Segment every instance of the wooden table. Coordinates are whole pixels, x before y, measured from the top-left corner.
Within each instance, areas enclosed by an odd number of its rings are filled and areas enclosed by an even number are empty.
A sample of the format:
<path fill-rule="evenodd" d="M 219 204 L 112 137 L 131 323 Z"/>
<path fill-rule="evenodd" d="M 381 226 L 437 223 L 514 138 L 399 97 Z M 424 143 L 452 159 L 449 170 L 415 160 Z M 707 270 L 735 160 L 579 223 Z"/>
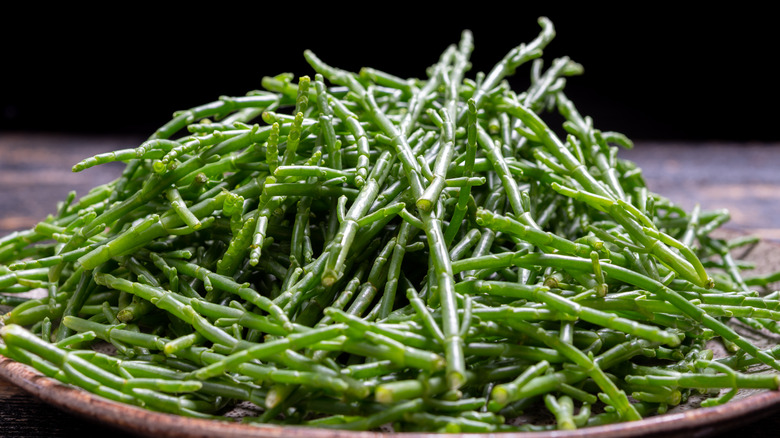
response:
<path fill-rule="evenodd" d="M 664 195 L 690 209 L 698 201 L 703 209 L 729 208 L 733 221 L 725 226 L 729 231 L 757 234 L 771 244 L 780 244 L 780 145 L 732 144 L 638 143 L 634 149 L 621 151 L 621 156 L 639 164 L 651 190 Z M 31 226 L 54 210 L 57 202 L 65 198 L 71 189 L 82 195 L 91 187 L 114 179 L 122 168 L 118 165 L 102 165 L 77 174 L 70 173 L 70 167 L 81 159 L 95 154 L 138 145 L 144 139 L 129 137 L 83 137 L 0 133 L 0 235 Z M 35 436 L 62 437 L 95 435 L 119 438 L 130 435 L 118 430 L 56 410 L 23 392 L 15 386 L 0 379 L 0 437 L 28 437 Z M 780 426 L 780 415 L 755 422 L 738 430 L 746 436 L 776 436 Z M 732 437 L 735 431 L 725 431 L 715 437 Z M 780 262 L 772 265 L 780 269 Z"/>

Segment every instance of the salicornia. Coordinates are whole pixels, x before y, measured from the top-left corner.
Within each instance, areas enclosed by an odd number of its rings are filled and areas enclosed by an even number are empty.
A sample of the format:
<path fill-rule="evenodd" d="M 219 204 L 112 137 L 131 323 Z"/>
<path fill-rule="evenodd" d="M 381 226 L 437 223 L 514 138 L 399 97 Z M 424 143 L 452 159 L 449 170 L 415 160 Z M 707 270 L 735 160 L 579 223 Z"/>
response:
<path fill-rule="evenodd" d="M 744 328 L 780 334 L 780 293 L 767 290 L 778 274 L 752 275 L 731 250 L 754 241 L 729 242 L 716 234 L 729 212 L 683 209 L 647 188 L 637 165 L 619 157 L 618 149 L 634 147 L 625 134 L 597 129 L 565 94 L 566 81 L 584 68 L 566 56 L 544 63 L 542 55 L 556 35 L 551 21 L 542 17 L 538 37 L 511 50 L 487 72 L 470 73 L 474 39 L 469 31 L 432 62 L 425 78 L 403 78 L 368 67 L 356 72 L 339 69 L 308 50 L 304 54 L 312 76 L 279 75 L 262 79 L 262 90 L 180 111 L 139 146 L 88 157 L 72 166 L 75 173 L 112 161 L 127 165 L 119 178 L 80 197 L 72 192 L 55 213 L 30 229 L 0 238 L 1 354 L 31 366 L 47 376 L 113 400 L 168 413 L 224 420 L 238 402 L 253 403 L 261 414 L 242 421 L 340 429 L 442 432 L 489 432 L 567 430 L 661 414 L 696 394 L 707 396 L 704 406 L 728 402 L 740 389 L 779 389 L 780 349 L 742 334 Z M 531 423 L 520 413 L 542 412 L 542 423 Z M 719 343 L 725 353 L 715 356 L 712 344 Z M 515 73 L 528 67 L 528 81 Z M 755 375 L 756 366 L 773 372 Z"/>

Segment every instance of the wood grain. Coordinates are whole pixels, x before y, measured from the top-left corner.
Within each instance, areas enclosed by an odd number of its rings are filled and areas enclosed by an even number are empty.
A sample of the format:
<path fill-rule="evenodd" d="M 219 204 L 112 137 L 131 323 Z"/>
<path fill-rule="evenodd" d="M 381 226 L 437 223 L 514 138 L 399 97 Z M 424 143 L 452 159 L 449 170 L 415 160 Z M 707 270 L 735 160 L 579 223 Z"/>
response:
<path fill-rule="evenodd" d="M 641 168 L 649 189 L 668 198 L 689 210 L 697 203 L 705 210 L 728 209 L 732 220 L 724 226 L 729 229 L 742 231 L 780 242 L 780 145 L 752 143 L 745 144 L 729 143 L 696 144 L 674 143 L 644 143 L 630 150 L 621 150 L 618 156 L 635 162 Z"/>
<path fill-rule="evenodd" d="M 138 435 L 125 433 L 115 428 L 99 424 L 93 421 L 74 416 L 72 413 L 62 411 L 30 395 L 4 379 L 0 379 L 0 436 L 7 438 L 17 437 L 23 438 L 43 436 L 50 437 L 74 437 L 85 438 L 91 436 L 110 436 L 116 438 L 126 438 L 134 437 Z"/>

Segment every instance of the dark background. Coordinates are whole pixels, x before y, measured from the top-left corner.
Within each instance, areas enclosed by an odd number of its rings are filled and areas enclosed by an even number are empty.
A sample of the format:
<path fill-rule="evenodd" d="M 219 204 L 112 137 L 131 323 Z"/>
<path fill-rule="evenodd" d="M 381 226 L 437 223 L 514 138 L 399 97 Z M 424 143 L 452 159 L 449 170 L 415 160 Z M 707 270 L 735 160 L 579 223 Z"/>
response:
<path fill-rule="evenodd" d="M 529 6 L 523 2 L 499 3 L 470 1 L 435 5 L 432 13 L 425 13 L 425 1 L 409 4 L 384 2 L 368 12 L 361 4 L 342 6 L 332 3 L 286 3 L 271 7 L 266 1 L 250 7 L 225 3 L 192 4 L 165 15 L 157 7 L 119 6 L 115 10 L 55 11 L 27 11 L 7 15 L 8 25 L 3 28 L 3 53 L 0 62 L 0 131 L 20 131 L 147 135 L 168 120 L 173 112 L 209 102 L 221 95 L 241 95 L 260 86 L 261 77 L 281 73 L 312 74 L 301 53 L 310 48 L 329 64 L 354 71 L 366 65 L 404 77 L 421 77 L 448 44 L 457 43 L 464 28 L 473 31 L 475 46 L 469 78 L 479 71 L 488 71 L 510 49 L 538 35 L 537 16 L 550 16 L 558 34 L 544 54 L 548 64 L 556 56 L 567 55 L 585 66 L 585 75 L 568 79 L 567 92 L 583 114 L 592 116 L 598 129 L 620 131 L 635 140 L 659 140 L 749 142 L 779 142 L 778 129 L 777 32 L 774 13 L 742 1 L 729 8 L 716 9 L 712 3 L 631 2 L 629 7 L 605 7 L 561 5 Z M 530 72 L 527 66 L 519 70 L 512 83 L 523 84 Z M 507 9 L 505 4 L 516 4 L 518 9 Z"/>

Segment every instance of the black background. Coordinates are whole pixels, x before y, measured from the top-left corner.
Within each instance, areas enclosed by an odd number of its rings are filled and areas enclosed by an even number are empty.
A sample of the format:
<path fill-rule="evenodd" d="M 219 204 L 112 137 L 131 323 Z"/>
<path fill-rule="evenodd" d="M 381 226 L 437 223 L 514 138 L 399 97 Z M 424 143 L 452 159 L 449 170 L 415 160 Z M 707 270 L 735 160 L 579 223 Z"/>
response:
<path fill-rule="evenodd" d="M 3 31 L 2 80 L 0 87 L 0 131 L 20 131 L 147 135 L 170 118 L 173 112 L 213 101 L 221 95 L 241 95 L 260 86 L 261 77 L 285 72 L 313 74 L 301 53 L 309 48 L 329 64 L 354 71 L 366 65 L 404 77 L 425 77 L 425 68 L 434 63 L 447 45 L 459 42 L 462 29 L 472 30 L 475 46 L 469 78 L 479 71 L 487 71 L 512 48 L 538 35 L 537 16 L 546 15 L 553 21 L 558 35 L 543 55 L 548 65 L 554 57 L 565 55 L 584 65 L 585 75 L 568 79 L 566 91 L 583 114 L 591 116 L 599 129 L 620 131 L 635 140 L 665 140 L 747 142 L 778 142 L 778 100 L 777 33 L 775 17 L 769 8 L 742 3 L 719 9 L 711 3 L 624 2 L 625 6 L 596 7 L 586 3 L 529 5 L 524 2 L 496 3 L 473 1 L 461 3 L 370 3 L 341 6 L 335 3 L 256 3 L 252 7 L 228 3 L 185 4 L 171 13 L 163 13 L 158 6 L 126 5 L 114 9 L 25 11 L 9 14 Z M 519 69 L 512 83 L 523 84 L 529 74 L 529 67 Z"/>

